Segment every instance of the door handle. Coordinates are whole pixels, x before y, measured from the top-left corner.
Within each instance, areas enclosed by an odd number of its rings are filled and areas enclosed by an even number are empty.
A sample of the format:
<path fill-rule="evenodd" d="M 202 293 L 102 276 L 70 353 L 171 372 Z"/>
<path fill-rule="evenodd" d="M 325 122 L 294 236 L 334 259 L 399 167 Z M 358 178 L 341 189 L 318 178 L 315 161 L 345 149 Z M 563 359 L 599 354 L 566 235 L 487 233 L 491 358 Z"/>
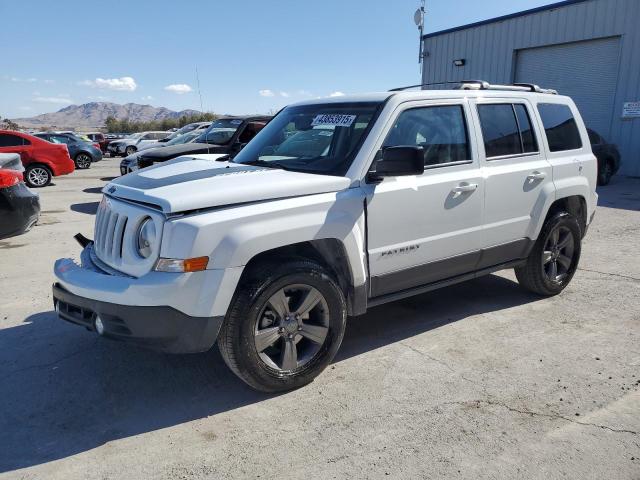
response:
<path fill-rule="evenodd" d="M 475 184 L 464 182 L 453 188 L 452 191 L 454 194 L 458 194 L 467 193 L 475 191 L 478 187 L 478 184 Z"/>
<path fill-rule="evenodd" d="M 542 172 L 537 171 L 533 171 L 535 172 L 530 173 L 526 178 L 531 182 L 544 179 L 546 176 L 546 174 Z"/>

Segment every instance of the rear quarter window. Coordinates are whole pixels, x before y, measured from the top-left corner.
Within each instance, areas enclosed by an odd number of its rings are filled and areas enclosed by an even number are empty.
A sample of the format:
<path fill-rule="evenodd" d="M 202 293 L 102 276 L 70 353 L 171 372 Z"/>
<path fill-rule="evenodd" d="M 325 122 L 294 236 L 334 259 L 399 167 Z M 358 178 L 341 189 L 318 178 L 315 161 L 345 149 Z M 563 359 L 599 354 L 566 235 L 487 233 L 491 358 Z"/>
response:
<path fill-rule="evenodd" d="M 543 123 L 550 151 L 555 152 L 579 149 L 582 147 L 582 142 L 576 121 L 570 109 L 567 105 L 559 104 L 538 104 L 538 110 Z"/>

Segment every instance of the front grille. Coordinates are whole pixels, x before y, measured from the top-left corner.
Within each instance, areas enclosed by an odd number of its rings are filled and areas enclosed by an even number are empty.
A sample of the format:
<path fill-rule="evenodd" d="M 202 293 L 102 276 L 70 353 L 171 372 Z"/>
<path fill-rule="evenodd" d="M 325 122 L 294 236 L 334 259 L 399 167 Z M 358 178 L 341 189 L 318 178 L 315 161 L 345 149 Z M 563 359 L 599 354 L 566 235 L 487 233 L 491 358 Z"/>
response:
<path fill-rule="evenodd" d="M 128 220 L 127 216 L 121 213 L 117 213 L 111 209 L 109 200 L 105 198 L 101 202 L 97 212 L 96 219 L 94 237 L 94 243 L 96 252 L 99 258 L 108 262 L 115 262 L 122 259 L 125 230 Z"/>

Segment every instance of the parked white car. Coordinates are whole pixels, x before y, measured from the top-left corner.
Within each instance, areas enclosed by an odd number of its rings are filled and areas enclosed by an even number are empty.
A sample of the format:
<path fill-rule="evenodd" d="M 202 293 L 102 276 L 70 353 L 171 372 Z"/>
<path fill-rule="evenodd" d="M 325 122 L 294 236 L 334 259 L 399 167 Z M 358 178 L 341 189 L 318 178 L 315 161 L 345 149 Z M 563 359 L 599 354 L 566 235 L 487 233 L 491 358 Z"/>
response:
<path fill-rule="evenodd" d="M 138 152 L 150 149 L 151 148 L 157 148 L 172 145 L 186 143 L 202 133 L 210 126 L 211 122 L 199 122 L 187 125 L 181 129 L 159 140 L 146 142 L 138 146 L 137 150 Z M 190 136 L 184 141 L 180 141 L 180 137 L 188 134 Z"/>
<path fill-rule="evenodd" d="M 153 143 L 170 135 L 171 132 L 163 131 L 149 131 L 147 132 L 141 132 L 133 134 L 125 138 L 119 140 L 115 140 L 109 143 L 107 147 L 108 152 L 113 156 L 127 156 L 132 154 L 148 143 Z"/>
<path fill-rule="evenodd" d="M 54 303 L 60 317 L 108 337 L 174 352 L 207 351 L 216 341 L 226 363 L 244 382 L 259 390 L 273 392 L 299 387 L 312 381 L 333 359 L 343 338 L 347 316 L 362 314 L 374 306 L 512 267 L 521 286 L 542 296 L 559 294 L 576 273 L 583 239 L 595 213 L 597 167 L 585 126 L 572 99 L 534 87 L 492 86 L 486 83 L 468 83 L 458 90 L 388 92 L 308 101 L 284 108 L 230 163 L 224 155 L 201 155 L 179 158 L 120 177 L 106 185 L 97 214 L 93 241 L 85 241 L 80 265 L 67 258 L 55 262 Z"/>

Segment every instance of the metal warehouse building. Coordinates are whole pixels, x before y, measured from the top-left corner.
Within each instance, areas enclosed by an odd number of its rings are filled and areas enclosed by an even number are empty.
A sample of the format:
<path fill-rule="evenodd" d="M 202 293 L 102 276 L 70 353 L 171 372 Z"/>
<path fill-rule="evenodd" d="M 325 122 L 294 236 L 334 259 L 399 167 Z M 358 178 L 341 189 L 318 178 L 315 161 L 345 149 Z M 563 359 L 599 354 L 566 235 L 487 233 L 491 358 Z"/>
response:
<path fill-rule="evenodd" d="M 484 80 L 494 83 L 534 83 L 572 97 L 578 106 L 588 126 L 619 147 L 622 157 L 621 174 L 640 177 L 640 64 L 640 0 L 571 0 L 459 27 L 423 35 L 423 84 L 431 84 L 464 80 Z"/>

